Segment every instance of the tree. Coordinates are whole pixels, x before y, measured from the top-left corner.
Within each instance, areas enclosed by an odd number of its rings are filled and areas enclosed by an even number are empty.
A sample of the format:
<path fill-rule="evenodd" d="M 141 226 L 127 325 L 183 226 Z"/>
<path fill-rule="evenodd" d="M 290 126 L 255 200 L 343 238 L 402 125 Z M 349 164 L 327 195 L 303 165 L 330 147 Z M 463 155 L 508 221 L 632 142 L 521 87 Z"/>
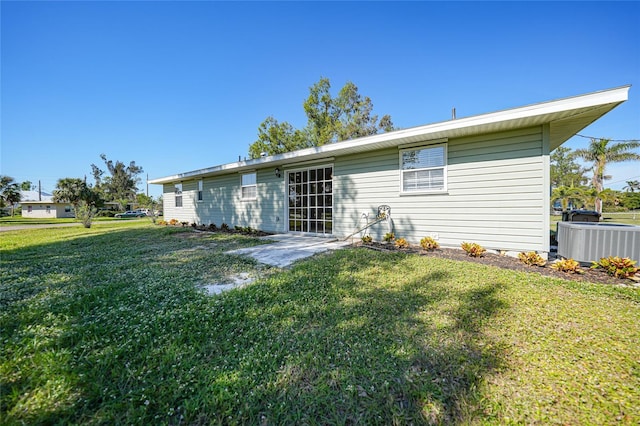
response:
<path fill-rule="evenodd" d="M 373 103 L 369 97 L 363 97 L 354 83 L 348 81 L 339 92 L 337 98 L 331 95 L 331 85 L 328 78 L 322 78 L 310 88 L 309 95 L 302 105 L 307 117 L 307 126 L 300 131 L 287 122 L 280 122 L 270 115 L 258 128 L 258 139 L 249 147 L 249 154 L 251 158 L 259 158 L 263 152 L 268 155 L 278 154 L 304 148 L 324 145 L 393 130 L 393 123 L 390 116 L 386 115 L 379 119 L 377 115 L 372 115 Z"/>
<path fill-rule="evenodd" d="M 622 206 L 631 210 L 640 209 L 640 192 L 625 192 L 620 195 L 620 203 Z"/>
<path fill-rule="evenodd" d="M 589 170 L 593 171 L 592 185 L 598 193 L 603 191 L 604 180 L 608 178 L 605 174 L 607 164 L 627 161 L 640 160 L 640 154 L 632 151 L 640 146 L 640 141 L 630 141 L 611 143 L 611 140 L 602 138 L 598 139 L 592 138 L 588 147 L 584 149 L 579 149 L 574 152 L 578 157 L 592 164 Z M 596 196 L 595 203 L 595 210 L 602 214 L 602 200 Z"/>
<path fill-rule="evenodd" d="M 4 175 L 0 176 L 0 200 L 3 206 L 7 205 L 11 207 L 11 215 L 14 216 L 14 205 L 20 202 L 21 200 L 20 186 L 15 181 L 12 177 Z"/>
<path fill-rule="evenodd" d="M 294 150 L 312 146 L 306 142 L 307 140 L 303 132 L 293 128 L 293 126 L 286 121 L 281 123 L 277 121 L 274 117 L 270 116 L 261 123 L 258 129 L 258 139 L 254 143 L 250 145 L 249 154 L 251 158 L 260 158 L 263 154 L 270 155 L 274 155 L 289 152 Z"/>
<path fill-rule="evenodd" d="M 31 181 L 25 181 L 20 184 L 20 189 L 24 191 L 29 191 L 35 188 Z"/>
<path fill-rule="evenodd" d="M 561 186 L 572 187 L 585 185 L 589 180 L 585 175 L 586 170 L 579 165 L 576 161 L 576 154 L 569 148 L 560 146 L 551 153 L 550 162 L 550 173 L 551 187 L 556 188 Z"/>
<path fill-rule="evenodd" d="M 560 186 L 553 189 L 552 192 L 552 202 L 559 200 L 562 206 L 562 210 L 568 210 L 570 204 L 571 205 L 576 206 L 585 204 L 587 197 L 583 188 L 578 187 Z"/>
<path fill-rule="evenodd" d="M 632 181 L 626 181 L 627 184 L 623 189 L 629 192 L 631 192 L 640 191 L 640 181 L 634 180 Z"/>
<path fill-rule="evenodd" d="M 104 162 L 110 175 L 103 178 L 105 172 L 94 164 L 91 164 L 93 175 L 96 183 L 95 188 L 102 193 L 105 200 L 117 202 L 122 210 L 130 202 L 135 201 L 136 197 L 137 185 L 140 181 L 139 174 L 143 173 L 142 167 L 136 165 L 135 161 L 131 161 L 128 166 L 119 161 L 113 162 L 112 160 L 108 160 L 105 154 L 101 154 L 100 157 Z"/>
<path fill-rule="evenodd" d="M 76 178 L 65 178 L 57 180 L 56 188 L 53 192 L 53 198 L 54 202 L 69 203 L 74 207 L 74 211 L 77 210 L 78 205 L 81 200 L 82 195 L 82 191 L 86 184 L 82 179 Z"/>
<path fill-rule="evenodd" d="M 102 198 L 100 192 L 87 185 L 86 182 L 78 178 L 64 178 L 58 180 L 56 188 L 53 192 L 53 201 L 58 202 L 69 203 L 73 205 L 75 217 L 81 220 L 85 228 L 90 228 L 92 220 L 98 208 L 105 204 Z"/>

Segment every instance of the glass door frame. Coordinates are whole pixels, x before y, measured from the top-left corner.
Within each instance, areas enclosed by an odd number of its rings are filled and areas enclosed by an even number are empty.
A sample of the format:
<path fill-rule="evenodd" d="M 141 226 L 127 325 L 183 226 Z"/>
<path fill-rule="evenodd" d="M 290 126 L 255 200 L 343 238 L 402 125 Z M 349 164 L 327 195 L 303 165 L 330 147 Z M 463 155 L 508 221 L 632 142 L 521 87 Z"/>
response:
<path fill-rule="evenodd" d="M 334 183 L 333 176 L 334 164 L 317 164 L 285 171 L 285 184 L 286 230 L 290 233 L 310 234 L 322 236 L 329 236 L 333 234 L 334 205 L 333 192 Z M 322 171 L 323 178 L 319 178 L 319 171 Z"/>

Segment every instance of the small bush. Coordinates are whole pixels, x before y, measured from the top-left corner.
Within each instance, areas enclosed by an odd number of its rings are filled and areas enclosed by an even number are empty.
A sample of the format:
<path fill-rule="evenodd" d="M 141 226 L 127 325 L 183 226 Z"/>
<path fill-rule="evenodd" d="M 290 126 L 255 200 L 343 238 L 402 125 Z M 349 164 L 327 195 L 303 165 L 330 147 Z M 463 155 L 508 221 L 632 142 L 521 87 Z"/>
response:
<path fill-rule="evenodd" d="M 384 235 L 383 240 L 386 242 L 391 242 L 395 240 L 395 236 L 393 232 L 389 232 Z"/>
<path fill-rule="evenodd" d="M 216 227 L 215 223 L 210 223 L 208 227 L 209 231 L 216 231 L 217 229 L 217 225 Z"/>
<path fill-rule="evenodd" d="M 599 262 L 592 262 L 591 270 L 601 268 L 611 276 L 618 278 L 627 278 L 634 277 L 636 273 L 640 270 L 640 268 L 634 266 L 636 262 L 628 258 L 621 258 L 616 256 L 614 257 L 611 256 L 606 258 L 601 258 Z"/>
<path fill-rule="evenodd" d="M 532 266 L 538 266 L 542 267 L 546 265 L 547 261 L 534 251 L 526 252 L 522 252 L 518 254 L 518 258 L 527 265 Z"/>
<path fill-rule="evenodd" d="M 486 249 L 480 245 L 476 243 L 463 242 L 460 247 L 471 257 L 481 257 L 486 251 Z"/>
<path fill-rule="evenodd" d="M 166 225 L 169 223 L 165 222 L 167 221 L 161 220 L 156 223 L 159 225 Z"/>
<path fill-rule="evenodd" d="M 191 223 L 191 227 L 195 229 L 197 227 L 197 223 Z"/>
<path fill-rule="evenodd" d="M 370 235 L 366 235 L 362 237 L 361 240 L 363 243 L 368 244 L 372 242 L 373 240 L 371 236 Z"/>
<path fill-rule="evenodd" d="M 420 244 L 423 249 L 426 250 L 434 250 L 439 248 L 439 243 L 434 239 L 431 237 L 425 237 L 420 240 Z"/>
<path fill-rule="evenodd" d="M 562 259 L 557 261 L 551 265 L 551 268 L 563 272 L 578 274 L 582 274 L 584 272 L 580 268 L 580 263 L 570 258 L 568 259 Z"/>
<path fill-rule="evenodd" d="M 409 246 L 409 243 L 407 242 L 405 238 L 397 238 L 394 243 L 396 247 L 401 249 L 410 247 Z"/>
<path fill-rule="evenodd" d="M 222 223 L 220 228 L 221 230 L 226 232 L 230 230 L 229 225 L 225 223 Z"/>

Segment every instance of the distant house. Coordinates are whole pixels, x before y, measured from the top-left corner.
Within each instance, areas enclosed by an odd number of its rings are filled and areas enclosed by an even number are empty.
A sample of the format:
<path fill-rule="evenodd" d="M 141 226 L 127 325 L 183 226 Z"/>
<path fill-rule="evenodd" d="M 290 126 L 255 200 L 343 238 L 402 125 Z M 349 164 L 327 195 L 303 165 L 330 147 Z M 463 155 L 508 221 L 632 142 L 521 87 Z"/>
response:
<path fill-rule="evenodd" d="M 38 193 L 38 191 L 21 191 L 21 195 L 22 217 L 29 218 L 71 218 L 75 217 L 73 207 L 68 203 L 58 203 L 53 201 L 53 197 L 51 194 L 43 193 Z"/>
<path fill-rule="evenodd" d="M 549 252 L 550 176 L 550 152 L 627 99 L 629 86 L 612 89 L 480 115 L 457 119 L 256 159 L 225 164 L 152 180 L 148 183 L 163 185 L 164 218 L 201 224 L 211 223 L 246 226 L 277 233 L 296 233 L 340 237 L 345 237 L 376 216 L 380 206 L 389 206 L 391 220 L 381 222 L 368 230 L 379 241 L 389 230 L 415 244 L 424 236 L 433 236 L 442 246 L 458 247 L 464 241 L 475 242 L 494 250 Z"/>

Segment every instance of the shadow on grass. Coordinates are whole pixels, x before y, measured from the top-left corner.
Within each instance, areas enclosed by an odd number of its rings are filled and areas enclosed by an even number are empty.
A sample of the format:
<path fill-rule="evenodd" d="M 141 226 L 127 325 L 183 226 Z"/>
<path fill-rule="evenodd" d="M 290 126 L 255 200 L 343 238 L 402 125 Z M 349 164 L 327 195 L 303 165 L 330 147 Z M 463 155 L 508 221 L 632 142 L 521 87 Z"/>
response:
<path fill-rule="evenodd" d="M 251 262 L 220 254 L 226 243 L 214 239 L 215 251 L 191 250 L 203 241 L 180 238 L 152 230 L 133 230 L 42 246 L 34 251 L 16 251 L 6 259 L 8 268 L 20 269 L 2 289 L 2 381 L 1 410 L 5 423 L 52 423 L 285 424 L 422 424 L 467 422 L 477 416 L 478 390 L 485 376 L 502 364 L 501 346 L 482 333 L 483 324 L 504 307 L 496 294 L 501 285 L 468 279 L 447 262 L 432 262 L 399 254 L 382 254 L 364 250 L 345 250 L 312 259 L 242 290 L 211 298 L 196 289 L 204 276 L 237 268 L 254 268 Z M 43 266 L 30 265 L 27 256 L 44 252 L 59 253 Z M 132 244 L 140 247 L 124 254 Z"/>

